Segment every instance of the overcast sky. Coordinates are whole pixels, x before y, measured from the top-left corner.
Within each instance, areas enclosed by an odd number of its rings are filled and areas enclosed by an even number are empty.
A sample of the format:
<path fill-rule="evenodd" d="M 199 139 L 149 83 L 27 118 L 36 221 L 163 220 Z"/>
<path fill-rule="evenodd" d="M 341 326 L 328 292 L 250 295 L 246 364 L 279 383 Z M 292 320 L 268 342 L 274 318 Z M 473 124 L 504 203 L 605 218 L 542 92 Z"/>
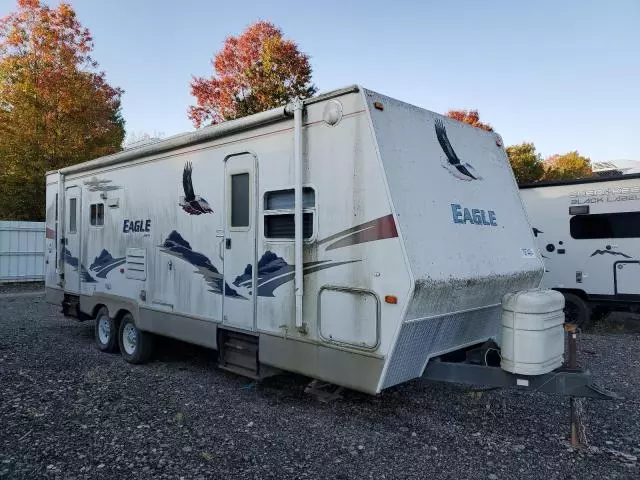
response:
<path fill-rule="evenodd" d="M 354 83 L 440 113 L 452 108 L 478 108 L 483 121 L 491 123 L 509 144 L 532 140 L 545 156 L 577 149 L 595 161 L 640 158 L 640 0 L 595 1 L 589 0 L 538 0 L 530 2 L 506 0 L 396 1 L 265 1 L 71 0 L 81 22 L 92 31 L 95 41 L 94 57 L 106 72 L 109 82 L 124 89 L 123 112 L 128 131 L 173 134 L 193 129 L 186 112 L 192 101 L 189 90 L 190 75 L 211 75 L 211 58 L 221 47 L 226 36 L 239 34 L 247 25 L 260 18 L 274 22 L 311 57 L 314 83 L 323 91 Z M 14 9 L 15 0 L 0 0 L 0 17 Z"/>

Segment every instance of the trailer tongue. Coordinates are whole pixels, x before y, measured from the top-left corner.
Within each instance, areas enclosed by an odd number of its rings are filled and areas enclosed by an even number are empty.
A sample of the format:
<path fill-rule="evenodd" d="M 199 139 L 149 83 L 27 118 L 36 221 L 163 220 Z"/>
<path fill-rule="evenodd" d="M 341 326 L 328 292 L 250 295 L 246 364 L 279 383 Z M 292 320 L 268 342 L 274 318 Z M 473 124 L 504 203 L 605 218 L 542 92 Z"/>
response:
<path fill-rule="evenodd" d="M 479 362 L 473 359 L 473 354 L 481 352 L 481 357 L 486 357 L 486 353 L 491 351 L 500 352 L 495 343 L 490 342 L 476 349 L 468 351 L 464 361 L 448 361 L 439 357 L 430 361 L 426 368 L 422 378 L 426 380 L 456 383 L 474 386 L 482 386 L 500 388 L 515 388 L 552 394 L 599 399 L 619 399 L 618 395 L 599 386 L 594 383 L 589 370 L 576 367 L 570 367 L 571 359 L 567 361 L 567 366 L 563 366 L 542 375 L 530 376 L 514 374 L 506 371 L 490 361 Z"/>

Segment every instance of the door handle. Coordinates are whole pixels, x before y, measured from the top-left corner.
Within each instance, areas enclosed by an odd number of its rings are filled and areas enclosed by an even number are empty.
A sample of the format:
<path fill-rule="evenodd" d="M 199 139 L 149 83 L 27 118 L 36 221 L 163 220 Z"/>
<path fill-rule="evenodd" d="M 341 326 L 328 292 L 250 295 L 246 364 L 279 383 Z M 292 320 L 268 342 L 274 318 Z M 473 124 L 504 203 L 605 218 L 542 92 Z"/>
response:
<path fill-rule="evenodd" d="M 218 244 L 218 254 L 220 259 L 223 260 L 224 260 L 223 253 L 223 248 L 222 250 L 223 242 L 225 241 L 221 240 L 220 241 Z"/>
<path fill-rule="evenodd" d="M 226 238 L 225 241 L 225 248 L 227 249 L 231 249 L 231 238 Z"/>

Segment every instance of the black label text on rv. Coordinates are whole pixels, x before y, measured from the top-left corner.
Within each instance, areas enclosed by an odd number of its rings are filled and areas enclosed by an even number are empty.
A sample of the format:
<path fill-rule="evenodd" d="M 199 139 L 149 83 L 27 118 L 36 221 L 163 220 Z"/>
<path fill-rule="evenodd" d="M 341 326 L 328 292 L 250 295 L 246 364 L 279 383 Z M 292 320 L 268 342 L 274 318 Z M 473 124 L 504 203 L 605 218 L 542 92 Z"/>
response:
<path fill-rule="evenodd" d="M 472 209 L 464 207 L 458 204 L 451 204 L 452 214 L 454 223 L 464 224 L 469 223 L 478 225 L 497 226 L 497 221 L 495 212 L 491 210 L 486 211 L 482 209 Z"/>
<path fill-rule="evenodd" d="M 137 221 L 129 220 L 124 220 L 123 227 L 123 233 L 136 232 L 150 232 L 151 228 L 151 219 L 145 220 L 135 220 Z"/>

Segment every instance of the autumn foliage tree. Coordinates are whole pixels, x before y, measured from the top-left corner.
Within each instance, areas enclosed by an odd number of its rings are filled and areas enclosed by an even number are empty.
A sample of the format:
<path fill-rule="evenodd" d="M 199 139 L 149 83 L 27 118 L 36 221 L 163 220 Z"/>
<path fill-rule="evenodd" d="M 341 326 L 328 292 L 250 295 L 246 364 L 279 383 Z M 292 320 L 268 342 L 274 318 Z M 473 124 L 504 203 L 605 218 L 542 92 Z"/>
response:
<path fill-rule="evenodd" d="M 489 124 L 481 122 L 480 117 L 478 110 L 450 110 L 445 114 L 449 117 L 459 121 L 487 131 L 493 131 L 493 127 Z"/>
<path fill-rule="evenodd" d="M 120 113 L 121 90 L 110 86 L 92 58 L 93 41 L 89 31 L 82 27 L 70 5 L 62 3 L 56 8 L 50 8 L 35 0 L 18 0 L 16 11 L 0 20 L 0 218 L 39 220 L 44 216 L 44 172 L 118 151 L 124 137 L 124 122 Z"/>
<path fill-rule="evenodd" d="M 191 92 L 196 100 L 196 105 L 190 107 L 188 115 L 197 129 L 206 124 L 214 124 L 267 110 L 285 104 L 296 97 L 305 98 L 312 96 L 316 92 L 316 88 L 311 82 L 311 69 L 308 55 L 300 52 L 294 41 L 284 39 L 281 30 L 270 22 L 260 21 L 250 25 L 240 36 L 227 38 L 222 49 L 215 57 L 212 62 L 214 73 L 210 78 L 194 77 L 191 82 Z"/>
<path fill-rule="evenodd" d="M 545 170 L 541 155 L 537 152 L 534 143 L 524 143 L 510 146 L 506 148 L 506 152 L 516 179 L 519 184 L 525 184 L 537 182 L 543 177 Z"/>
<path fill-rule="evenodd" d="M 557 154 L 547 158 L 544 162 L 545 167 L 544 180 L 562 180 L 584 178 L 593 175 L 590 159 L 580 155 L 576 150 L 562 155 Z"/>

